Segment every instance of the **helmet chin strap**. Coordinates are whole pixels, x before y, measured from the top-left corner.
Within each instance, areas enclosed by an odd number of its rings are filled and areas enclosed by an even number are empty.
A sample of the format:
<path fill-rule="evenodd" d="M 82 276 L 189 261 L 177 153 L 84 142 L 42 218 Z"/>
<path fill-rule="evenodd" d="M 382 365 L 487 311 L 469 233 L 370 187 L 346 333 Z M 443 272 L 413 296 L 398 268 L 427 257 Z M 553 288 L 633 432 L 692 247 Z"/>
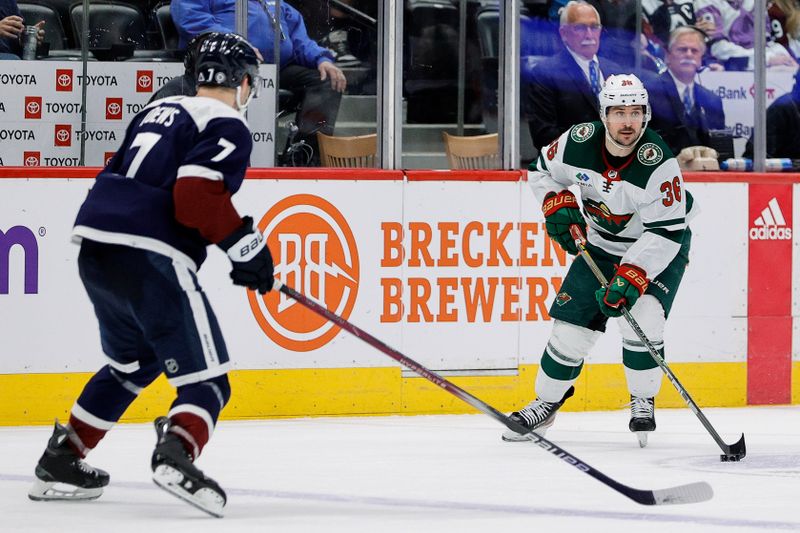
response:
<path fill-rule="evenodd" d="M 241 102 L 241 97 L 242 87 L 241 85 L 236 88 L 236 107 L 238 112 L 243 116 L 245 115 L 247 108 L 252 100 L 254 96 L 254 92 L 251 90 L 249 95 L 245 102 Z"/>
<path fill-rule="evenodd" d="M 635 140 L 631 145 L 627 146 L 621 144 L 614 140 L 610 134 L 607 121 L 603 117 L 602 121 L 605 128 L 605 134 L 606 140 L 610 142 L 613 146 L 622 151 L 628 150 L 632 151 L 633 149 L 640 140 L 644 134 L 645 130 L 647 126 L 647 121 L 642 121 L 642 128 L 639 134 Z"/>

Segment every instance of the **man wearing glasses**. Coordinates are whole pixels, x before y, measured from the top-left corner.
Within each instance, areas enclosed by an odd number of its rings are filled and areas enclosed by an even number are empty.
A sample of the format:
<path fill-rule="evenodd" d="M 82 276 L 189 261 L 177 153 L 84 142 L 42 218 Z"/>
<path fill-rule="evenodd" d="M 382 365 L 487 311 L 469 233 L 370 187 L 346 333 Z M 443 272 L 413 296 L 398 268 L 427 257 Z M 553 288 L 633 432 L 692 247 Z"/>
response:
<path fill-rule="evenodd" d="M 590 3 L 580 0 L 569 2 L 561 12 L 559 33 L 566 49 L 552 57 L 542 60 L 533 70 L 533 81 L 529 87 L 527 109 L 531 116 L 529 126 L 534 145 L 539 150 L 554 140 L 566 130 L 575 124 L 598 120 L 598 96 L 606 76 L 622 73 L 618 64 L 597 57 L 602 27 L 597 10 Z"/>

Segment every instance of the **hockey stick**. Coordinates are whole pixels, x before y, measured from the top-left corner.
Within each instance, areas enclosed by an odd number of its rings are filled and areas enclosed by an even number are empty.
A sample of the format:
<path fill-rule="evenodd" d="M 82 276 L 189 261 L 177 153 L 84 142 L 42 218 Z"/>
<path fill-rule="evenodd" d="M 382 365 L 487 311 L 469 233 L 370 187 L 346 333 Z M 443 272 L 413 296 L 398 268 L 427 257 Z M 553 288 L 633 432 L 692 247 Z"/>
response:
<path fill-rule="evenodd" d="M 627 486 L 611 478 L 587 464 L 560 447 L 515 422 L 493 407 L 379 340 L 316 302 L 276 279 L 275 288 L 304 306 L 352 334 L 396 361 L 480 411 L 498 421 L 511 430 L 526 436 L 538 446 L 571 465 L 638 503 L 645 505 L 657 505 L 694 503 L 708 500 L 714 495 L 711 486 L 704 481 L 657 490 L 642 490 Z"/>
<path fill-rule="evenodd" d="M 628 309 L 623 304 L 620 308 L 625 319 L 647 349 L 650 355 L 666 375 L 687 404 L 724 453 L 721 457 L 721 462 L 738 461 L 745 457 L 746 449 L 744 433 L 737 442 L 731 445 L 725 443 L 697 405 L 647 337 Z M 603 288 L 607 287 L 608 283 L 604 275 L 592 258 L 586 247 L 586 239 L 580 227 L 573 224 L 570 228 L 570 232 L 581 255 Z"/>

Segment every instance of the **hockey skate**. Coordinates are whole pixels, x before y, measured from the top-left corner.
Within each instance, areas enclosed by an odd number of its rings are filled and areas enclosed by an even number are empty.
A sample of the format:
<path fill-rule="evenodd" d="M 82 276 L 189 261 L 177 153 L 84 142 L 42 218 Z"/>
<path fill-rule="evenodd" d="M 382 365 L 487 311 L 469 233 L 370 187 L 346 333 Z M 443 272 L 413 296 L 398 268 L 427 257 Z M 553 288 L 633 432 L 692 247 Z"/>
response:
<path fill-rule="evenodd" d="M 640 447 L 645 447 L 648 442 L 648 434 L 656 429 L 656 424 L 654 414 L 654 398 L 642 398 L 631 395 L 631 418 L 629 424 L 630 431 L 636 434 Z"/>
<path fill-rule="evenodd" d="M 226 494 L 214 480 L 205 476 L 193 463 L 178 436 L 173 433 L 167 432 L 171 421 L 166 417 L 160 417 L 154 421 L 157 434 L 157 444 L 153 454 L 151 463 L 154 483 L 168 492 L 209 514 L 219 518 L 223 517 L 223 509 L 226 503 Z"/>
<path fill-rule="evenodd" d="M 560 402 L 547 402 L 538 398 L 522 409 L 517 412 L 513 412 L 508 418 L 540 436 L 544 436 L 548 428 L 553 424 L 557 412 L 564 402 L 574 394 L 574 387 L 570 386 Z M 531 440 L 527 435 L 520 434 L 511 430 L 507 430 L 502 437 L 503 441 L 513 442 Z"/>
<path fill-rule="evenodd" d="M 35 481 L 28 494 L 29 498 L 36 501 L 63 500 L 92 500 L 97 498 L 102 494 L 104 486 L 108 485 L 110 478 L 109 474 L 102 470 L 94 468 L 85 463 L 81 458 L 69 445 L 69 434 L 71 430 L 56 421 L 53 433 L 48 442 L 46 450 L 40 459 L 35 469 Z"/>

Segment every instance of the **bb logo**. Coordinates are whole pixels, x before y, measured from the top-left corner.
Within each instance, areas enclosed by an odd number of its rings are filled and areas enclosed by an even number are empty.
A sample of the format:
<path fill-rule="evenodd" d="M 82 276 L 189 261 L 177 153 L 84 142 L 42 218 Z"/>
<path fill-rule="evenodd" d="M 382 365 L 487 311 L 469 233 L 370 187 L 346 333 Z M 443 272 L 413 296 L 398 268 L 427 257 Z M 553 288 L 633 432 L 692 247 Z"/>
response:
<path fill-rule="evenodd" d="M 153 70 L 138 70 L 136 77 L 136 92 L 153 92 Z"/>
<path fill-rule="evenodd" d="M 115 152 L 105 152 L 104 154 L 104 158 L 103 162 L 104 166 L 107 166 L 115 154 Z"/>
<path fill-rule="evenodd" d="M 56 124 L 54 130 L 54 145 L 61 147 L 67 147 L 71 146 L 72 130 L 72 126 L 68 124 Z"/>
<path fill-rule="evenodd" d="M 25 96 L 25 108 L 24 119 L 42 119 L 42 97 L 38 96 Z"/>
<path fill-rule="evenodd" d="M 106 120 L 121 120 L 122 118 L 123 98 L 118 98 L 106 97 Z"/>
<path fill-rule="evenodd" d="M 39 151 L 24 151 L 23 154 L 23 166 L 40 166 L 41 155 Z"/>
<path fill-rule="evenodd" d="M 56 81 L 55 86 L 57 92 L 71 92 L 73 89 L 73 69 L 56 69 L 55 80 Z"/>
<path fill-rule="evenodd" d="M 272 207 L 257 224 L 265 236 L 275 262 L 275 276 L 283 282 L 346 319 L 353 310 L 358 290 L 360 266 L 354 236 L 343 215 L 328 201 L 313 195 L 301 194 L 285 198 Z M 254 291 L 247 291 L 251 309 L 260 327 L 273 342 L 289 350 L 303 352 L 320 348 L 336 337 L 340 328 L 312 312 L 281 293 L 261 295 Z"/>

